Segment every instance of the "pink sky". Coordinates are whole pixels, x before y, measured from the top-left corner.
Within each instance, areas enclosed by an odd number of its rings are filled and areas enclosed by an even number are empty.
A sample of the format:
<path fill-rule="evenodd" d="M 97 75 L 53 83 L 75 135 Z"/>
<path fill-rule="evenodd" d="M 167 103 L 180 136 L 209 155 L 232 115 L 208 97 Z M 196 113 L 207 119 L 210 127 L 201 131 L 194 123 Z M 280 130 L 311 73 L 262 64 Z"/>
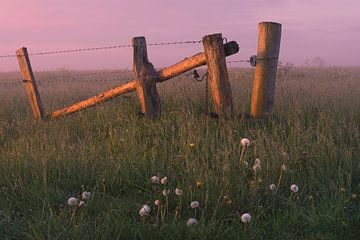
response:
<path fill-rule="evenodd" d="M 275 21 L 283 24 L 283 31 L 280 55 L 281 59 L 302 66 L 308 58 L 320 56 L 330 65 L 345 65 L 352 66 L 359 65 L 358 56 L 360 49 L 360 0 L 226 0 L 222 1 L 218 0 L 152 0 L 125 1 L 105 0 L 19 0 L 17 1 L 3 1 L 0 10 L 1 22 L 0 55 L 13 54 L 17 48 L 24 46 L 31 52 L 92 47 L 107 45 L 129 44 L 133 36 L 145 36 L 148 43 L 190 40 L 200 40 L 204 35 L 220 32 L 229 40 L 236 40 L 240 46 L 240 53 L 231 57 L 232 60 L 245 59 L 256 53 L 257 37 L 257 23 L 263 21 Z M 129 48 L 73 54 L 63 54 L 48 56 L 33 56 L 31 60 L 34 70 L 73 69 L 107 69 L 132 67 L 132 52 Z M 149 57 L 156 67 L 163 67 L 201 51 L 203 45 L 199 45 L 148 47 Z M 0 58 L 0 71 L 18 70 L 16 59 Z"/>

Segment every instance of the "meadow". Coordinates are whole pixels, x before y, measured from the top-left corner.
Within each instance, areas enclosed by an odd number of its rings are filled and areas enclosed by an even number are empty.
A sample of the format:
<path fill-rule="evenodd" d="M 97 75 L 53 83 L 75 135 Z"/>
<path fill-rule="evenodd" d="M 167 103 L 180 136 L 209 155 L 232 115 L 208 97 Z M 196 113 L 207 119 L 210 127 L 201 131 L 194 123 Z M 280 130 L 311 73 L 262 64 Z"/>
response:
<path fill-rule="evenodd" d="M 247 119 L 243 113 L 249 112 L 253 73 L 253 69 L 230 68 L 229 73 L 237 116 L 228 120 L 211 118 L 205 115 L 205 82 L 199 83 L 184 75 L 158 86 L 162 102 L 162 115 L 156 119 L 146 119 L 139 115 L 139 107 L 135 93 L 118 97 L 114 100 L 64 118 L 37 122 L 33 120 L 25 92 L 20 81 L 10 80 L 19 77 L 17 73 L 0 73 L 0 239 L 360 239 L 360 68 L 295 68 L 283 64 L 279 69 L 274 111 L 272 115 L 261 121 Z M 118 84 L 119 80 L 106 80 L 114 76 L 88 76 L 76 77 L 76 71 L 35 72 L 45 111 L 49 112 L 83 99 Z M 84 190 L 92 193 L 82 206 L 69 206 L 68 199 L 75 196 L 79 201 Z M 167 184 L 151 183 L 152 176 L 167 177 Z M 146 203 L 152 209 L 142 216 L 138 213 Z M 245 213 L 251 214 L 251 222 L 243 223 L 241 217 Z M 240 142 L 245 137 L 251 141 L 246 149 Z M 293 192 L 289 187 L 295 183 L 300 190 Z M 186 224 L 190 217 L 196 219 L 197 224 Z M 192 201 L 198 201 L 199 207 L 191 208 Z M 260 158 L 260 167 L 253 168 L 256 160 Z M 181 195 L 174 194 L 177 187 L 183 191 Z M 154 200 L 159 200 L 160 205 L 155 205 Z"/>

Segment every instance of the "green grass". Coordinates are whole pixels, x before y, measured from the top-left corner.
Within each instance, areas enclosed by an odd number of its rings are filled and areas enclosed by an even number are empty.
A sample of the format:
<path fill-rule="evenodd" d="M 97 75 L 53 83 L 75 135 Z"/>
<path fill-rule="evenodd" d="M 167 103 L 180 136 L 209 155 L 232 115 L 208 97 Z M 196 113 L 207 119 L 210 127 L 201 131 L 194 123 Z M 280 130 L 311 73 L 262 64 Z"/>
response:
<path fill-rule="evenodd" d="M 206 118 L 204 84 L 182 77 L 159 85 L 162 104 L 162 115 L 156 120 L 140 118 L 136 96 L 132 94 L 61 119 L 35 122 L 32 118 L 25 92 L 19 82 L 0 84 L 0 239 L 243 239 L 244 235 L 247 239 L 358 239 L 360 231 L 360 69 L 340 68 L 318 69 L 280 69 L 277 84 L 276 102 L 272 116 L 262 121 L 254 121 L 241 118 L 226 121 Z M 93 95 L 118 83 L 114 81 L 86 81 L 85 77 L 72 82 L 62 82 L 64 75 L 74 72 L 60 71 L 36 73 L 45 111 L 50 111 Z M 253 72 L 249 70 L 230 69 L 230 76 L 237 114 L 249 111 Z M 157 210 L 153 203 L 155 199 L 165 200 L 161 193 L 163 186 L 151 184 L 150 177 L 158 173 L 169 178 L 168 188 L 172 190 L 168 200 L 169 213 L 156 225 Z M 72 196 L 78 197 L 83 188 L 92 192 L 87 206 L 76 211 L 67 205 L 67 199 Z M 245 153 L 245 159 L 249 164 L 248 168 L 239 162 L 242 149 L 240 141 L 245 136 L 253 142 Z M 186 221 L 196 213 L 189 205 L 192 200 L 199 200 L 201 208 L 196 211 L 197 226 L 186 226 Z M 152 206 L 151 216 L 141 219 L 138 213 L 143 203 Z M 177 186 L 182 188 L 180 216 L 175 219 L 175 209 L 180 203 L 174 191 Z M 239 217 L 247 211 L 253 216 L 250 224 L 244 225 Z M 261 158 L 261 170 L 254 174 L 252 166 L 256 158 Z M 0 80 L 17 77 L 14 73 L 0 73 Z M 268 185 L 279 182 L 277 193 L 273 195 Z M 293 182 L 300 187 L 299 193 L 291 193 L 290 186 Z M 283 164 L 287 167 L 285 172 L 280 171 Z"/>

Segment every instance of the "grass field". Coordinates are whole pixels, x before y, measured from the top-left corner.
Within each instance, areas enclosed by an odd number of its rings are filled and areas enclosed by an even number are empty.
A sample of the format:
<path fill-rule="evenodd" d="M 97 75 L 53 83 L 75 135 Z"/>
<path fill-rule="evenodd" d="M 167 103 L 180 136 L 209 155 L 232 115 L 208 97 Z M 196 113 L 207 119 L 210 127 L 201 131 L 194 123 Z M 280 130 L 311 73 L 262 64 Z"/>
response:
<path fill-rule="evenodd" d="M 262 121 L 254 121 L 239 117 L 228 121 L 212 119 L 205 116 L 205 85 L 183 76 L 158 86 L 162 102 L 162 116 L 155 120 L 140 118 L 136 95 L 131 94 L 62 119 L 35 122 L 32 118 L 25 92 L 20 81 L 0 83 L 0 239 L 360 239 L 360 69 L 352 68 L 303 69 L 283 67 L 279 71 L 274 115 Z M 37 72 L 36 76 L 46 113 L 82 99 L 120 83 L 116 81 L 88 81 L 103 79 L 107 76 L 70 77 L 74 72 L 64 70 L 52 72 Z M 229 69 L 236 113 L 249 112 L 253 71 L 248 69 Z M 79 198 L 83 190 L 92 192 L 85 207 L 71 207 L 66 203 L 69 197 Z M 150 178 L 155 175 L 169 178 L 166 188 L 171 190 L 167 198 L 162 195 L 164 185 L 151 183 Z M 17 73 L 0 73 L 0 82 L 18 77 Z M 139 211 L 145 203 L 152 208 L 148 216 L 140 217 Z M 244 152 L 240 140 L 249 137 L 251 144 Z M 242 213 L 250 213 L 252 217 L 249 223 L 241 223 Z M 256 158 L 261 159 L 260 169 L 254 172 L 253 167 Z M 187 226 L 188 218 L 197 218 L 198 224 Z M 191 201 L 198 201 L 201 207 L 194 209 L 190 208 Z M 290 189 L 291 184 L 296 184 L 300 190 L 294 194 Z M 176 186 L 183 190 L 181 197 L 174 194 Z M 241 152 L 248 165 L 240 162 Z M 276 184 L 276 190 L 270 190 L 269 184 Z M 161 206 L 157 207 L 153 202 L 160 199 Z"/>

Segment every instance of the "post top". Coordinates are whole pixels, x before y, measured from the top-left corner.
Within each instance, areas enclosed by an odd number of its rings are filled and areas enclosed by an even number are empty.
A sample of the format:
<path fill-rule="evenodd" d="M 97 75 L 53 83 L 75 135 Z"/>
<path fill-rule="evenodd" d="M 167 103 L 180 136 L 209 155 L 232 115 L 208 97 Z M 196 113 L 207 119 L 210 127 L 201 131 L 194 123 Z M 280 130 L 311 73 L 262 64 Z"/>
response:
<path fill-rule="evenodd" d="M 272 25 L 277 25 L 281 26 L 281 24 L 276 22 L 266 21 L 262 22 L 259 22 L 259 25 L 267 24 Z"/>

